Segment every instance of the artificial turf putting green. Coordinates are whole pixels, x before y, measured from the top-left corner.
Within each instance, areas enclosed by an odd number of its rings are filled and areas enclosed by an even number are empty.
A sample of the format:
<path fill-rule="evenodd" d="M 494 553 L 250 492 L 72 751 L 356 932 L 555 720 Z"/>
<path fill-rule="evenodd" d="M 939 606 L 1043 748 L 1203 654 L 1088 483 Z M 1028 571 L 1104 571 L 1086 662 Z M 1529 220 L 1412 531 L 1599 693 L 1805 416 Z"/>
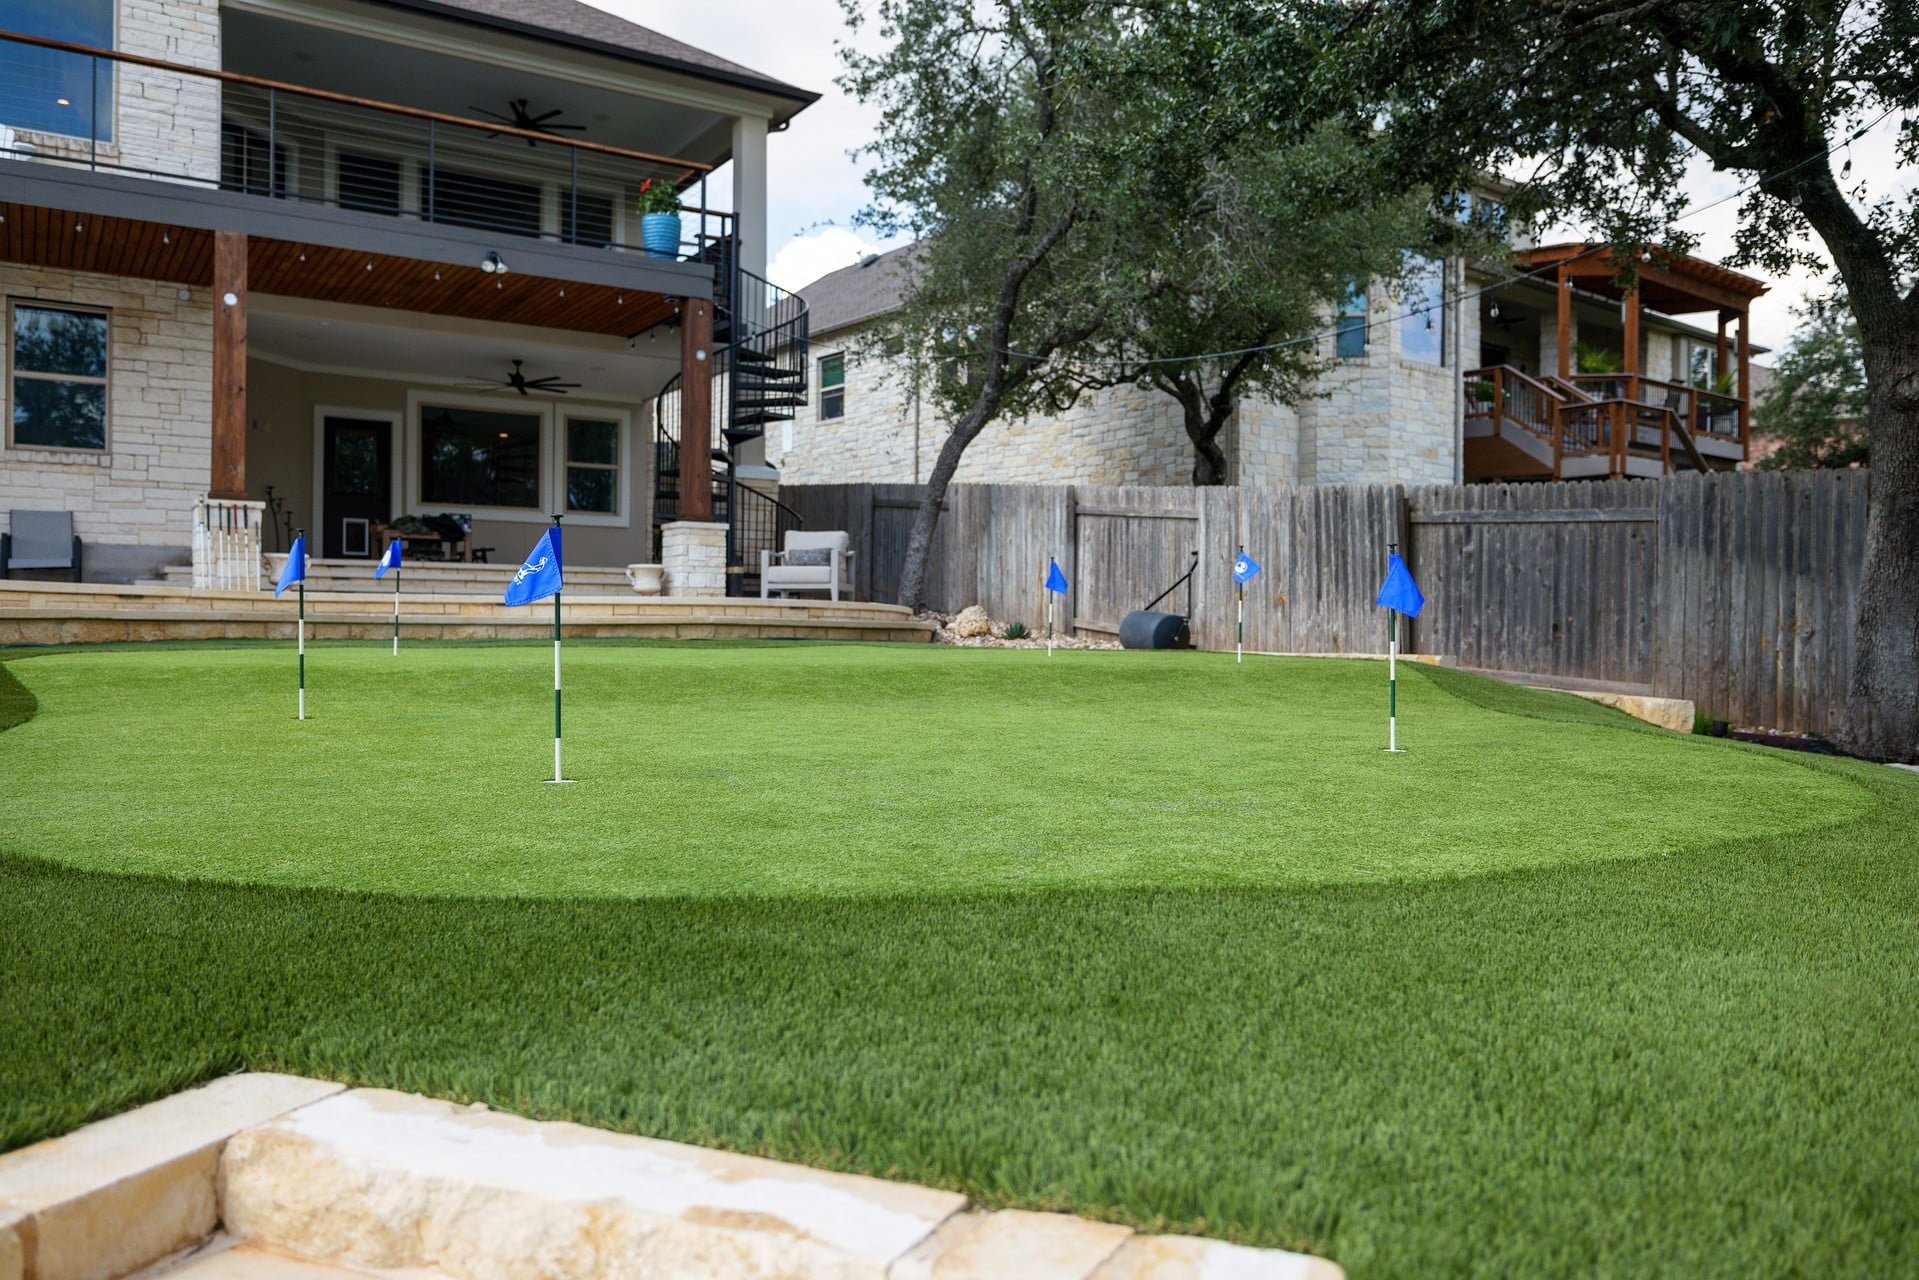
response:
<path fill-rule="evenodd" d="M 0 760 L 36 797 L 12 824 L 15 846 L 95 869 L 384 892 L 552 897 L 969 892 L 995 888 L 1269 886 L 1433 878 L 1674 853 L 1732 836 L 1806 829 L 1861 813 L 1868 797 L 1850 782 L 1680 735 L 1622 735 L 1602 724 L 1556 725 L 1489 712 L 1412 675 L 1402 688 L 1405 755 L 1382 753 L 1385 670 L 1374 662 L 1262 660 L 1240 668 L 1221 655 L 1065 653 L 896 646 L 575 647 L 569 665 L 569 788 L 551 785 L 550 651 L 534 647 L 316 649 L 309 659 L 309 721 L 294 720 L 290 654 L 263 650 L 106 652 L 20 665 L 19 675 L 52 711 L 0 742 Z"/>
<path fill-rule="evenodd" d="M 1890 770 L 1643 731 L 1598 707 L 1442 672 L 1404 675 L 1405 757 L 1378 752 L 1379 668 L 1360 662 L 1231 662 L 1206 655 L 1040 655 L 864 647 L 570 647 L 571 789 L 537 785 L 549 757 L 539 647 L 422 649 L 395 661 L 375 648 L 316 652 L 312 723 L 291 724 L 286 651 L 190 650 L 63 654 L 0 666 L 0 726 L 39 710 L 0 738 L 0 1147 L 13 1146 L 236 1067 L 300 1071 L 955 1187 L 983 1198 L 1324 1252 L 1366 1277 L 1901 1275 L 1919 1268 L 1919 1036 L 1918 781 Z M 494 851 L 452 859 L 367 835 L 413 823 Z M 588 850 L 540 840 L 526 814 L 543 804 Z M 245 759 L 224 777 L 207 761 L 228 747 Z"/>

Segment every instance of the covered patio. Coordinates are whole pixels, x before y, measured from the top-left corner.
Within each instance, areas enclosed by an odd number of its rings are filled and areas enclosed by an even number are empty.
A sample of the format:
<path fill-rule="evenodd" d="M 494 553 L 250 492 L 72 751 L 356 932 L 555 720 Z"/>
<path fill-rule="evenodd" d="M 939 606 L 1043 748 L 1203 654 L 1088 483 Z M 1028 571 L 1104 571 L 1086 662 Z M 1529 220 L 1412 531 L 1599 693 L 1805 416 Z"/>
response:
<path fill-rule="evenodd" d="M 1589 478 L 1732 469 L 1747 459 L 1750 447 L 1751 371 L 1750 306 L 1767 285 L 1703 259 L 1648 247 L 1625 281 L 1607 246 L 1579 243 L 1540 247 L 1517 254 L 1513 267 L 1523 278 L 1488 292 L 1481 304 L 1481 366 L 1465 373 L 1465 476 L 1470 480 Z M 1704 312 L 1711 328 L 1687 320 Z"/>

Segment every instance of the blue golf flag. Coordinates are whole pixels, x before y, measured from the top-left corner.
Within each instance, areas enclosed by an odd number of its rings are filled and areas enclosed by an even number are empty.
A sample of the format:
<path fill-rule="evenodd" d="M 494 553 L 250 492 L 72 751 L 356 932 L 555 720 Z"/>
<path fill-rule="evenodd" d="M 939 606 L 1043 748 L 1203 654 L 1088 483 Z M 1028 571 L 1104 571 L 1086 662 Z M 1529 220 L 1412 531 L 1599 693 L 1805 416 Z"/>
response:
<path fill-rule="evenodd" d="M 306 575 L 306 546 L 304 536 L 296 538 L 279 577 L 274 594 L 276 599 L 290 586 L 303 580 Z"/>
<path fill-rule="evenodd" d="M 1233 566 L 1233 578 L 1236 583 L 1243 584 L 1262 571 L 1262 567 L 1241 549 Z"/>
<path fill-rule="evenodd" d="M 1409 617 L 1416 617 L 1423 606 L 1424 599 L 1407 566 L 1398 554 L 1394 553 L 1389 555 L 1389 569 L 1378 595 L 1376 603 L 1380 606 L 1395 610 Z"/>
<path fill-rule="evenodd" d="M 1066 578 L 1054 559 L 1049 559 L 1049 571 L 1044 584 L 1044 590 L 1060 594 L 1066 594 L 1069 588 Z"/>
<path fill-rule="evenodd" d="M 389 545 L 375 569 L 374 575 L 377 579 L 383 576 L 388 569 L 400 569 L 403 552 L 403 539 L 396 538 Z"/>
<path fill-rule="evenodd" d="M 504 603 L 509 606 L 524 605 L 542 600 L 561 591 L 562 581 L 560 529 L 556 525 L 547 530 L 519 570 L 504 595 Z"/>

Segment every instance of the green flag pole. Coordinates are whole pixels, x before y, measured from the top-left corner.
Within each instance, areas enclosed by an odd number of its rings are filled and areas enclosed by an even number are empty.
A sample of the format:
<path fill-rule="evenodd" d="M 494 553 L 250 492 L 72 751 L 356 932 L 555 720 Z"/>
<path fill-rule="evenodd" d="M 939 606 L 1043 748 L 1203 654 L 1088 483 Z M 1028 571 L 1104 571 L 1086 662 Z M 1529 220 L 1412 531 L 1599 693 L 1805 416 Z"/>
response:
<path fill-rule="evenodd" d="M 393 567 L 394 579 L 392 654 L 397 658 L 400 636 L 400 563 L 396 561 Z"/>
<path fill-rule="evenodd" d="M 298 610 L 296 629 L 298 660 L 298 720 L 305 721 L 304 655 L 304 563 L 299 567 L 300 576 L 296 583 L 297 590 Z M 304 547 L 300 540 L 304 535 L 304 529 L 299 529 L 296 534 L 295 546 L 300 548 L 304 561 Z"/>

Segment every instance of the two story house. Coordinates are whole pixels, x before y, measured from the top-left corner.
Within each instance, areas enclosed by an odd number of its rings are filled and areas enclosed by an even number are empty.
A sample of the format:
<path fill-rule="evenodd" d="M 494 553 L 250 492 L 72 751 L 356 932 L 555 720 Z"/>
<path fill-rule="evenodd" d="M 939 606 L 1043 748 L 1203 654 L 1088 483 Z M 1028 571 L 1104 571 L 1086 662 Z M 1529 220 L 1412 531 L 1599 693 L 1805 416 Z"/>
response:
<path fill-rule="evenodd" d="M 1571 244 L 1524 248 L 1508 263 L 1430 262 L 1397 295 L 1378 288 L 1353 291 L 1327 322 L 1319 353 L 1333 362 L 1311 395 L 1292 407 L 1252 395 L 1241 400 L 1222 438 L 1231 482 L 1251 484 L 1390 483 L 1418 484 L 1646 476 L 1736 466 L 1749 456 L 1752 373 L 1748 312 L 1766 284 L 1692 256 L 1649 252 L 1630 291 L 1621 288 L 1603 246 Z M 765 458 L 783 483 L 914 483 L 925 479 L 948 433 L 926 394 L 915 389 L 907 356 L 885 355 L 863 338 L 911 289 L 914 254 L 910 244 L 829 274 L 799 290 L 809 306 L 814 364 L 812 392 L 795 417 L 764 439 Z M 1194 456 L 1174 400 L 1157 391 L 1128 386 L 1089 394 L 1064 413 L 995 422 L 968 448 L 957 477 L 962 482 L 1180 485 L 1190 483 Z"/>
<path fill-rule="evenodd" d="M 236 527 L 269 553 L 300 525 L 319 557 L 377 556 L 381 528 L 407 515 L 466 521 L 474 545 L 517 556 L 555 512 L 565 513 L 570 563 L 612 565 L 655 559 L 671 522 L 711 522 L 730 489 L 714 448 L 751 428 L 724 416 L 743 351 L 805 351 L 800 305 L 765 281 L 767 141 L 818 96 L 571 0 L 0 0 L 0 305 L 6 312 L 0 509 L 69 510 L 85 543 L 88 578 L 129 581 L 226 543 Z M 795 353 L 787 370 L 757 365 L 752 376 L 796 390 L 810 362 Z M 654 433 L 663 392 L 673 408 L 671 438 Z M 775 316 L 787 330 L 762 341 Z"/>

